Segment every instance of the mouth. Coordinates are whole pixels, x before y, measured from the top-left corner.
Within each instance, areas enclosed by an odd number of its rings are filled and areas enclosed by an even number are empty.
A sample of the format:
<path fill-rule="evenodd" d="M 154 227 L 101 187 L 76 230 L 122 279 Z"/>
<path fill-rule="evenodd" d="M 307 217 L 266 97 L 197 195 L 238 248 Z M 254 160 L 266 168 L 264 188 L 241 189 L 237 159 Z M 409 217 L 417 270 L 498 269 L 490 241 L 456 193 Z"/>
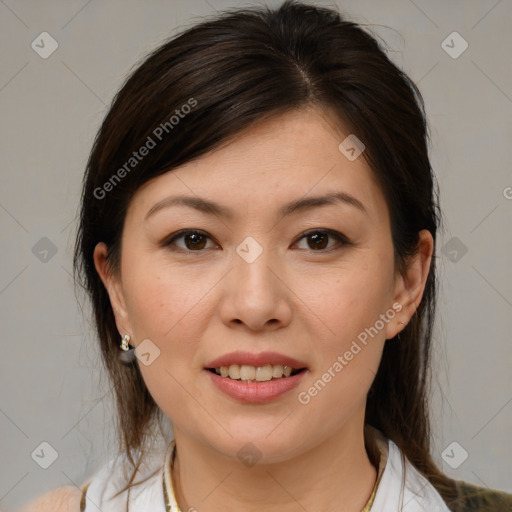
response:
<path fill-rule="evenodd" d="M 238 351 L 223 356 L 208 363 L 204 368 L 205 372 L 210 376 L 212 384 L 223 393 L 241 402 L 261 404 L 275 400 L 289 392 L 299 384 L 309 370 L 305 363 L 284 355 L 272 352 L 253 353 Z"/>
<path fill-rule="evenodd" d="M 229 379 L 247 382 L 266 382 L 288 378 L 296 375 L 306 370 L 306 367 L 298 368 L 292 368 L 291 366 L 278 364 L 274 365 L 269 364 L 261 366 L 244 365 L 236 364 L 226 365 L 213 368 L 207 368 L 208 371 Z"/>
<path fill-rule="evenodd" d="M 308 369 L 306 364 L 303 362 L 288 356 L 274 352 L 266 352 L 254 353 L 242 351 L 236 351 L 220 357 L 210 362 L 206 365 L 205 369 L 224 378 L 249 382 L 264 382 L 292 377 Z"/>

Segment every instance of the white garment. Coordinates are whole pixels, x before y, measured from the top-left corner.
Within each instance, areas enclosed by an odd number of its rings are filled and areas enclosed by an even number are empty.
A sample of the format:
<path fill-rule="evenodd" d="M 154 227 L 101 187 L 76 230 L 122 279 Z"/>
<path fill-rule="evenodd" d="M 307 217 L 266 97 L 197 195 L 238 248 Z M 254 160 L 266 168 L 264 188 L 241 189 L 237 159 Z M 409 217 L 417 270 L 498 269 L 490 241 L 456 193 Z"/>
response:
<path fill-rule="evenodd" d="M 373 504 L 370 512 L 389 512 L 393 511 L 408 512 L 451 512 L 438 492 L 426 478 L 422 475 L 418 471 L 400 451 L 396 444 L 388 438 L 388 457 L 385 468 L 378 486 Z M 405 461 L 405 474 L 406 480 L 403 494 L 401 493 L 404 468 L 402 457 Z"/>
<path fill-rule="evenodd" d="M 401 452 L 392 440 L 377 438 L 377 444 L 382 454 L 388 458 L 377 489 L 371 512 L 451 512 L 435 488 L 416 469 L 405 456 L 406 480 L 402 494 L 402 481 L 404 469 Z M 150 465 L 152 469 L 140 473 L 142 478 L 137 477 L 137 481 L 155 472 L 146 482 L 131 488 L 129 498 L 129 512 L 166 512 L 163 485 L 164 477 L 167 481 L 167 486 L 170 490 L 169 497 L 170 511 L 179 512 L 172 487 L 172 481 L 168 469 L 174 447 L 174 440 L 164 456 L 155 457 Z M 103 512 L 125 512 L 128 492 L 121 493 L 117 498 L 109 499 L 125 485 L 120 480 L 120 460 L 117 458 L 110 461 L 94 475 L 87 490 L 85 512 L 95 512 L 99 509 Z"/>

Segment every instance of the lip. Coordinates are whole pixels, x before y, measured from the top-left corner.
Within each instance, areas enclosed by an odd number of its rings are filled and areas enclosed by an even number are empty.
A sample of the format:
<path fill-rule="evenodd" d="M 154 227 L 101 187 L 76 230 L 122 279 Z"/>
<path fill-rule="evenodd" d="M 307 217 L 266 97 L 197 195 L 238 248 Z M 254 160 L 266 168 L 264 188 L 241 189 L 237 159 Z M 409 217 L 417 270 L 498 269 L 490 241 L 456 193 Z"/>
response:
<path fill-rule="evenodd" d="M 238 380 L 233 380 L 227 377 L 223 377 L 206 369 L 202 370 L 207 373 L 215 386 L 221 391 L 231 397 L 242 402 L 257 404 L 262 404 L 270 402 L 280 397 L 297 386 L 307 372 L 307 370 L 302 371 L 292 376 L 269 381 L 257 382 L 249 382 Z"/>
<path fill-rule="evenodd" d="M 219 390 L 237 400 L 248 403 L 267 403 L 278 398 L 298 385 L 308 370 L 306 363 L 285 355 L 269 351 L 257 353 L 242 351 L 237 351 L 224 355 L 212 361 L 205 366 L 204 370 L 209 376 L 213 383 Z M 269 381 L 257 382 L 250 382 L 230 379 L 209 371 L 209 369 L 232 365 L 233 364 L 254 366 L 277 365 L 288 366 L 295 370 L 304 369 L 304 370 L 292 376 Z"/>
<path fill-rule="evenodd" d="M 229 366 L 233 364 L 255 366 L 255 367 L 267 365 L 279 365 L 288 366 L 294 369 L 298 369 L 307 368 L 307 364 L 296 359 L 274 352 L 268 352 L 252 353 L 244 351 L 236 351 L 225 355 L 224 355 L 212 361 L 205 366 L 206 369 L 211 368 L 218 368 L 222 366 Z"/>

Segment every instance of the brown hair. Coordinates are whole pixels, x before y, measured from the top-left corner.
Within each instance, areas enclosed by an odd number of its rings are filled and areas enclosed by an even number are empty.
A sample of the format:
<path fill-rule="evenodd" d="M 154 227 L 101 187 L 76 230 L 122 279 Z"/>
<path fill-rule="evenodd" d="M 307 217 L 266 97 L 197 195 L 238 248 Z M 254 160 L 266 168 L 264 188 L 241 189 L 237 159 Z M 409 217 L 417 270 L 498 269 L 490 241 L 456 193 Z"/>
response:
<path fill-rule="evenodd" d="M 119 336 L 107 292 L 95 269 L 93 259 L 94 246 L 101 241 L 108 245 L 108 264 L 114 274 L 119 271 L 121 233 L 127 207 L 135 191 L 146 181 L 188 162 L 235 138 L 241 131 L 265 119 L 295 109 L 314 107 L 331 113 L 367 146 L 363 154 L 378 180 L 389 207 L 397 272 L 404 271 L 409 257 L 417 252 L 418 232 L 427 228 L 435 239 L 440 220 L 437 187 L 428 156 L 428 131 L 422 97 L 415 84 L 392 63 L 374 37 L 333 10 L 288 0 L 276 10 L 265 7 L 230 10 L 181 32 L 149 54 L 128 78 L 115 97 L 94 142 L 84 178 L 79 229 L 76 242 L 74 266 L 77 277 L 91 297 L 103 359 L 114 387 L 117 402 L 121 452 L 126 453 L 135 469 L 130 484 L 144 455 L 144 445 L 153 432 L 150 426 L 161 412 L 147 389 L 136 362 L 125 366 L 119 359 Z M 435 486 L 448 504 L 456 496 L 455 482 L 442 473 L 430 455 L 430 424 L 429 415 L 430 355 L 436 296 L 436 263 L 434 254 L 422 301 L 398 340 L 387 340 L 379 369 L 368 395 L 365 421 L 393 440 L 418 470 Z M 155 143 L 157 126 L 163 136 L 144 158 L 127 166 L 133 153 L 151 138 Z"/>

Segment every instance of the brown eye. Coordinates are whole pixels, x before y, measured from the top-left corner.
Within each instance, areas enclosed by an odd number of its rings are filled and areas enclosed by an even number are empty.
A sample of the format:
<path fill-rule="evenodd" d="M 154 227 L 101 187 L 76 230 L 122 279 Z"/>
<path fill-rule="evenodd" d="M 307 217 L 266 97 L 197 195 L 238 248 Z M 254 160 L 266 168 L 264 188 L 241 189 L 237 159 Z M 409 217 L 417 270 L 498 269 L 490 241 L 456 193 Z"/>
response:
<path fill-rule="evenodd" d="M 163 242 L 162 246 L 171 246 L 175 245 L 179 249 L 186 251 L 193 252 L 200 252 L 206 248 L 206 244 L 207 240 L 211 240 L 211 238 L 201 231 L 193 230 L 182 230 L 174 235 L 170 238 Z M 184 246 L 181 246 L 175 243 L 176 241 L 182 239 L 183 239 Z"/>
<path fill-rule="evenodd" d="M 305 248 L 310 250 L 320 252 L 332 249 L 333 246 L 328 247 L 328 242 L 330 238 L 334 239 L 341 245 L 348 245 L 349 243 L 348 239 L 342 234 L 335 231 L 327 230 L 313 230 L 315 231 L 310 231 L 302 235 L 302 237 L 298 240 L 306 239 L 308 247 Z"/>
<path fill-rule="evenodd" d="M 207 242 L 213 240 L 205 232 L 198 230 L 192 230 L 181 230 L 160 244 L 164 247 L 168 247 L 172 250 L 176 250 L 186 252 L 193 252 L 200 253 L 207 249 Z M 331 238 L 340 246 L 349 245 L 350 241 L 341 233 L 330 230 L 314 230 L 303 234 L 299 240 L 307 239 L 307 247 L 304 249 L 316 252 L 327 252 L 332 249 L 336 249 L 336 243 L 328 245 Z M 179 240 L 183 240 L 182 245 L 175 243 Z"/>
<path fill-rule="evenodd" d="M 205 246 L 206 237 L 200 234 L 196 233 L 191 233 L 182 236 L 188 249 L 203 249 Z"/>
<path fill-rule="evenodd" d="M 308 235 L 307 239 L 313 244 L 309 246 L 314 248 L 315 249 L 324 249 L 327 247 L 329 239 L 329 235 L 324 233 L 313 233 L 315 234 Z"/>

